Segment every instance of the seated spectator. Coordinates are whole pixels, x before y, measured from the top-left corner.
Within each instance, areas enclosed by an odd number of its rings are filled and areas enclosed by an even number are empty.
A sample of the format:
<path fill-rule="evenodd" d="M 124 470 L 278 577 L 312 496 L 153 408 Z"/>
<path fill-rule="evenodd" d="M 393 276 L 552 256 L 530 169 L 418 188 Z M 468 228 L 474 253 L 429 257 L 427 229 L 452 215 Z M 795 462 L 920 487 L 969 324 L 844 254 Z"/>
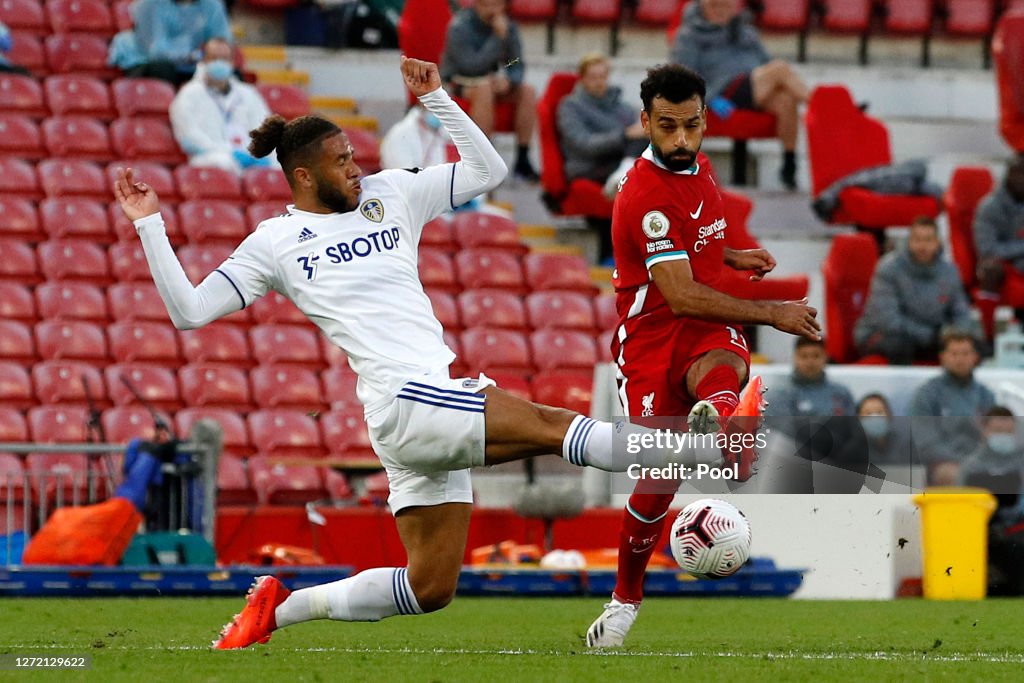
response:
<path fill-rule="evenodd" d="M 727 118 L 736 108 L 770 112 L 777 117 L 777 135 L 784 148 L 784 160 L 779 177 L 784 186 L 791 190 L 796 189 L 796 146 L 798 130 L 798 106 L 809 98 L 809 89 L 787 62 L 770 59 L 748 15 L 742 12 L 740 0 L 699 0 L 686 5 L 683 22 L 671 51 L 671 59 L 699 72 L 707 81 L 707 104 L 720 118 Z"/>
<path fill-rule="evenodd" d="M 985 414 L 994 404 L 993 392 L 974 379 L 973 372 L 980 360 L 975 337 L 965 332 L 953 330 L 942 334 L 939 358 L 943 373 L 922 384 L 915 393 L 911 403 L 912 433 L 915 446 L 928 470 L 927 484 L 937 486 L 952 486 L 958 483 L 960 464 L 968 454 L 974 451 L 981 440 L 976 419 Z"/>
<path fill-rule="evenodd" d="M 881 393 L 872 393 L 863 397 L 856 406 L 856 413 L 867 439 L 870 462 L 874 464 L 891 464 L 908 466 L 912 464 L 912 447 L 908 420 L 894 418 L 888 401 Z"/>
<path fill-rule="evenodd" d="M 978 258 L 977 275 L 979 283 L 978 304 L 987 336 L 990 340 L 994 335 L 994 314 L 1007 273 L 1015 271 L 1024 274 L 1024 153 L 1019 153 L 1008 165 L 1004 182 L 981 202 L 975 216 L 973 230 Z"/>
<path fill-rule="evenodd" d="M 240 173 L 249 166 L 265 166 L 277 163 L 274 155 L 257 160 L 248 153 L 249 131 L 258 127 L 271 112 L 256 88 L 235 78 L 231 61 L 231 46 L 225 41 L 216 37 L 205 43 L 202 62 L 197 66 L 194 77 L 180 89 L 170 107 L 170 118 L 175 138 L 193 166 L 212 166 Z"/>
<path fill-rule="evenodd" d="M 766 416 L 791 417 L 852 417 L 855 413 L 855 405 L 851 393 L 845 386 L 828 380 L 825 370 L 828 360 L 823 340 L 811 340 L 800 336 L 795 343 L 793 361 L 793 373 L 788 384 L 773 389 L 766 411 Z"/>
<path fill-rule="evenodd" d="M 517 24 L 507 17 L 505 0 L 475 0 L 471 6 L 461 10 L 452 19 L 448 27 L 444 51 L 441 58 L 440 75 L 447 88 L 456 96 L 468 98 L 470 105 L 470 116 L 488 137 L 494 132 L 495 102 L 512 101 L 516 107 L 515 129 L 518 145 L 513 173 L 524 180 L 535 181 L 539 178 L 528 157 L 529 144 L 533 134 L 535 123 L 536 94 L 534 88 L 523 81 L 525 69 Z"/>
<path fill-rule="evenodd" d="M 854 335 L 859 352 L 865 355 L 880 354 L 891 363 L 898 364 L 934 360 L 937 356 L 941 331 L 954 328 L 967 332 L 980 332 L 971 317 L 970 307 L 956 266 L 941 257 L 941 245 L 936 224 L 932 218 L 922 217 L 914 220 L 906 247 L 892 252 L 883 257 L 876 268 L 863 314 L 856 324 Z"/>
<path fill-rule="evenodd" d="M 1024 595 L 1024 531 L 1019 524 L 1022 520 L 1022 491 L 1024 487 L 1024 447 L 1019 436 L 1016 421 L 1011 411 L 1003 406 L 992 406 L 982 419 L 983 441 L 961 466 L 961 485 L 988 489 L 997 498 L 997 508 L 989 523 L 989 594 L 994 595 Z"/>
<path fill-rule="evenodd" d="M 12 38 L 8 27 L 0 21 L 0 73 L 6 72 L 19 74 L 27 76 L 31 75 L 28 70 L 11 62 L 7 56 L 12 46 Z"/>
<path fill-rule="evenodd" d="M 129 76 L 159 78 L 178 85 L 188 80 L 194 72 L 201 55 L 201 50 L 207 41 L 217 37 L 229 43 L 232 38 L 225 9 L 221 0 L 140 0 L 134 9 L 134 35 L 138 51 L 146 61 L 127 72 Z"/>

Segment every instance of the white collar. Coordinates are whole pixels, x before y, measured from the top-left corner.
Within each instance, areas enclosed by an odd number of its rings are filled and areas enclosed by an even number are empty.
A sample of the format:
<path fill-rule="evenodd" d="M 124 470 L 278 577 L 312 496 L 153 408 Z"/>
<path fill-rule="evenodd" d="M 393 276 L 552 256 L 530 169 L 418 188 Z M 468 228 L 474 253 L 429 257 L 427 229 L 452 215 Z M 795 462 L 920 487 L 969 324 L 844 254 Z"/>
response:
<path fill-rule="evenodd" d="M 660 168 L 669 172 L 679 175 L 697 175 L 700 170 L 699 164 L 695 161 L 693 165 L 687 169 L 680 171 L 672 171 L 665 166 L 662 162 L 655 157 L 652 147 L 649 145 L 642 154 L 641 157 L 650 161 Z"/>

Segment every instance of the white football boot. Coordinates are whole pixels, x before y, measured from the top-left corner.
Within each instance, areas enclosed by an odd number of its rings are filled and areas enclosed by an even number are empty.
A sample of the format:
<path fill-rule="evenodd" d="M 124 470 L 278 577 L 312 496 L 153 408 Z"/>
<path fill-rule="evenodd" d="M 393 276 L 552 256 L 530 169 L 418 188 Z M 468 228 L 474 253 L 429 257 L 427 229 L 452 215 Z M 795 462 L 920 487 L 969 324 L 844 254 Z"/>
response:
<path fill-rule="evenodd" d="M 703 434 L 712 434 L 717 433 L 721 427 L 720 414 L 713 404 L 706 400 L 701 400 L 694 405 L 688 415 L 687 420 L 690 433 Z"/>
<path fill-rule="evenodd" d="M 612 601 L 604 605 L 604 611 L 589 628 L 586 637 L 586 643 L 589 648 L 596 648 L 615 647 L 622 646 L 626 637 L 638 614 L 639 605 L 621 603 L 612 598 Z"/>

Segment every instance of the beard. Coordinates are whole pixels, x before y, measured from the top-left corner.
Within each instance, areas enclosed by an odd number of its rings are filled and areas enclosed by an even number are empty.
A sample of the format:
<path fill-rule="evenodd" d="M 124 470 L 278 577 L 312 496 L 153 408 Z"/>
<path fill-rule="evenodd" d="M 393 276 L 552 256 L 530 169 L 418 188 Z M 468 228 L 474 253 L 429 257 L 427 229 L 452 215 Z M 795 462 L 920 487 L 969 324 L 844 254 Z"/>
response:
<path fill-rule="evenodd" d="M 696 160 L 696 152 L 694 153 L 676 151 L 671 155 L 666 157 L 658 147 L 652 144 L 651 148 L 656 159 L 669 170 L 673 172 L 677 172 L 684 171 L 692 167 Z"/>
<path fill-rule="evenodd" d="M 317 185 L 317 197 L 318 201 L 332 211 L 338 213 L 343 213 L 354 210 L 358 204 L 358 198 L 353 199 L 342 193 L 339 189 L 316 177 Z"/>

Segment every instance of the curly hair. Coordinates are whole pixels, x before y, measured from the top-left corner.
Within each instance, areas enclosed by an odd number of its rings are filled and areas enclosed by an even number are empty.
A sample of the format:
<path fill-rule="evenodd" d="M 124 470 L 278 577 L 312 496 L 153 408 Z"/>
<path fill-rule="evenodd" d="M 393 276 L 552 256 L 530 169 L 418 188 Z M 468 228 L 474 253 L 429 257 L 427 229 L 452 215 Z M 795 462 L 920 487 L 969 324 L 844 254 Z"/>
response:
<path fill-rule="evenodd" d="M 303 116 L 287 121 L 279 115 L 271 115 L 257 129 L 250 131 L 249 151 L 255 158 L 263 158 L 276 149 L 278 159 L 290 183 L 294 169 L 301 166 L 308 166 L 314 163 L 320 151 L 320 142 L 343 131 L 331 121 L 318 116 Z"/>
<path fill-rule="evenodd" d="M 662 64 L 649 69 L 646 76 L 641 85 L 641 98 L 645 111 L 650 114 L 653 99 L 659 96 L 672 103 L 681 103 L 698 94 L 703 105 L 706 95 L 706 85 L 704 79 L 696 72 L 684 66 L 677 64 Z"/>

